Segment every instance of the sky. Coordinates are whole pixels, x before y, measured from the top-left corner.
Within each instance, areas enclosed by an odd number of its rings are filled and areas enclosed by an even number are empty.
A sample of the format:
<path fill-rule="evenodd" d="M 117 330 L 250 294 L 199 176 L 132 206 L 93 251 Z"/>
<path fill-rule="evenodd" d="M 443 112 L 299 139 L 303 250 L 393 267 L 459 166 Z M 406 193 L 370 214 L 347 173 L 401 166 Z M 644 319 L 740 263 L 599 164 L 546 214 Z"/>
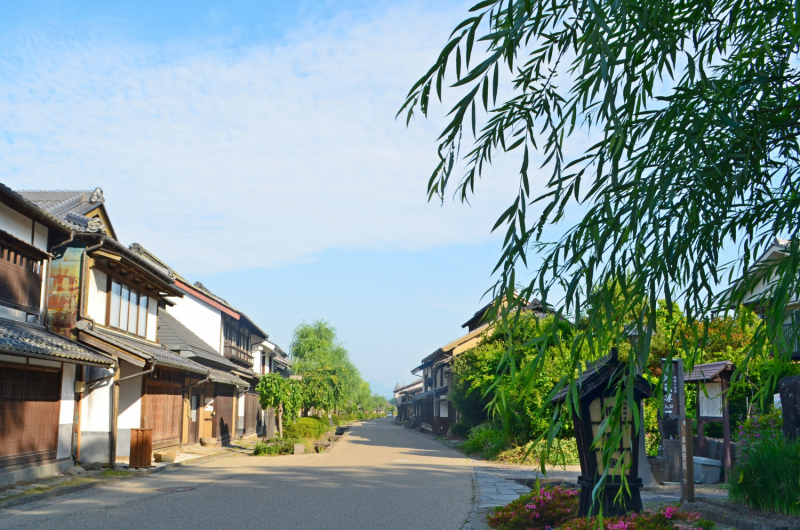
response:
<path fill-rule="evenodd" d="M 110 218 L 122 243 L 141 243 L 190 280 L 198 280 L 249 315 L 286 350 L 296 324 L 323 318 L 333 325 L 372 388 L 388 396 L 395 384 L 412 381 L 410 371 L 425 356 L 463 333 L 461 326 L 483 304 L 502 241 L 489 230 L 516 193 L 518 166 L 510 156 L 491 168 L 468 206 L 453 200 L 427 202 L 426 183 L 436 163 L 436 140 L 452 101 L 434 107 L 430 120 L 394 120 L 406 92 L 434 61 L 453 27 L 467 16 L 468 3 L 445 0 L 434 2 L 337 1 L 253 2 L 176 2 L 31 1 L 0 6 L 0 180 L 14 189 L 103 189 Z"/>

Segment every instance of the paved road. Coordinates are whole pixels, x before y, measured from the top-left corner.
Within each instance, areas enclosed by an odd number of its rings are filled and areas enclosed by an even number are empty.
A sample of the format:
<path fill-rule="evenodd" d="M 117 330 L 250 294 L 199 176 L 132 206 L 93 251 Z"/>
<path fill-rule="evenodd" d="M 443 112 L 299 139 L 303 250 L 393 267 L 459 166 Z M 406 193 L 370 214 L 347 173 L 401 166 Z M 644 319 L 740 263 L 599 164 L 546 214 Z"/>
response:
<path fill-rule="evenodd" d="M 460 530 L 469 514 L 473 497 L 472 474 L 469 462 L 464 456 L 417 433 L 394 426 L 389 418 L 358 424 L 328 453 L 310 455 L 271 457 L 232 456 L 201 464 L 186 466 L 0 511 L 0 529 L 33 528 L 68 530 L 186 529 L 193 530 L 233 528 L 272 529 Z M 176 493 L 159 492 L 158 488 L 191 487 L 190 491 Z"/>

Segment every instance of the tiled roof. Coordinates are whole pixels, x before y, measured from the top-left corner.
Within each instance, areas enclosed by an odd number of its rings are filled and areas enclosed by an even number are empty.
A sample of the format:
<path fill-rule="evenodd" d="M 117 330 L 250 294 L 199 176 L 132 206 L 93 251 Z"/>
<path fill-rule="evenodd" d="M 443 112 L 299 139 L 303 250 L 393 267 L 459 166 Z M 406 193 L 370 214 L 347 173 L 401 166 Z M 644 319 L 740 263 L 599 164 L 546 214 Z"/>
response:
<path fill-rule="evenodd" d="M 208 369 L 201 365 L 174 353 L 157 344 L 118 333 L 111 332 L 100 328 L 82 329 L 83 332 L 101 339 L 123 350 L 126 350 L 138 357 L 151 358 L 158 364 L 202 374 L 208 374 Z"/>
<path fill-rule="evenodd" d="M 103 364 L 114 364 L 111 359 L 85 346 L 49 331 L 45 327 L 0 318 L 0 349 L 9 352 L 16 352 L 50 356 L 62 359 L 68 359 Z"/>
<path fill-rule="evenodd" d="M 60 220 L 71 229 L 77 232 L 84 232 L 95 233 L 102 232 L 105 227 L 101 219 L 84 217 L 85 215 L 104 203 L 103 191 L 100 187 L 93 190 L 27 190 L 19 191 L 20 195 L 35 203 L 48 213 Z"/>
<path fill-rule="evenodd" d="M 134 337 L 120 337 L 119 340 L 124 343 L 129 345 L 153 356 L 159 365 L 168 365 L 177 368 L 183 369 L 197 373 L 204 374 L 208 374 L 208 368 L 189 359 L 183 357 L 167 349 L 162 345 L 158 345 L 133 338 Z"/>
<path fill-rule="evenodd" d="M 230 370 L 235 369 L 244 370 L 225 358 L 168 312 L 159 311 L 158 330 L 159 341 L 166 347 L 171 350 L 191 351 L 195 356 L 197 362 L 207 365 L 211 364 L 218 368 Z"/>
<path fill-rule="evenodd" d="M 408 391 L 406 390 L 412 389 L 417 386 L 421 386 L 423 382 L 423 378 L 419 378 L 411 383 L 404 385 L 399 385 L 399 384 L 395 386 L 394 391 L 395 392 Z"/>
<path fill-rule="evenodd" d="M 21 212 L 33 218 L 37 221 L 46 225 L 59 229 L 65 233 L 69 233 L 71 229 L 66 222 L 53 215 L 36 203 L 23 195 L 19 192 L 15 191 L 0 183 L 0 194 L 11 201 L 19 208 Z"/>
<path fill-rule="evenodd" d="M 219 370 L 213 368 L 209 368 L 209 378 L 211 381 L 226 384 L 230 384 L 245 387 L 249 387 L 249 383 L 248 383 L 232 374 Z"/>

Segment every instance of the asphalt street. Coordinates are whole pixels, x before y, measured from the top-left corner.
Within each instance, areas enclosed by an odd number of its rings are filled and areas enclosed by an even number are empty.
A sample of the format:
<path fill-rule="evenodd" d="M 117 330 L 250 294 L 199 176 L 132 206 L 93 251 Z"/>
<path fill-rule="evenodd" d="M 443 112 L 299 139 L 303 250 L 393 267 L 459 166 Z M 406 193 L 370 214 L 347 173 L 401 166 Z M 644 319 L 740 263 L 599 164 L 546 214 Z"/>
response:
<path fill-rule="evenodd" d="M 0 510 L 0 529 L 33 528 L 68 530 L 185 529 L 195 530 L 233 528 L 273 529 L 460 530 L 470 514 L 473 496 L 472 473 L 469 461 L 461 454 L 417 433 L 394 426 L 389 418 L 360 423 L 327 453 L 277 457 L 227 456 L 213 461 L 171 469 L 163 472 L 114 482 L 95 488 Z M 186 491 L 159 491 L 181 487 Z"/>

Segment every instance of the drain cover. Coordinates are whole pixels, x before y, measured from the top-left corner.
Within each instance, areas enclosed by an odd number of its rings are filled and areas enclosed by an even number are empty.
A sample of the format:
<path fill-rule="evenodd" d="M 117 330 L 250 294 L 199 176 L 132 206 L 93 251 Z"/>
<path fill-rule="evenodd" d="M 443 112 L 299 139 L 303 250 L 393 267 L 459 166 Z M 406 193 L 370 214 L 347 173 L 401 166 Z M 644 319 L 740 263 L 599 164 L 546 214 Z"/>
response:
<path fill-rule="evenodd" d="M 193 487 L 169 487 L 167 488 L 163 488 L 157 489 L 157 491 L 166 492 L 183 492 L 190 491 L 196 489 Z"/>

